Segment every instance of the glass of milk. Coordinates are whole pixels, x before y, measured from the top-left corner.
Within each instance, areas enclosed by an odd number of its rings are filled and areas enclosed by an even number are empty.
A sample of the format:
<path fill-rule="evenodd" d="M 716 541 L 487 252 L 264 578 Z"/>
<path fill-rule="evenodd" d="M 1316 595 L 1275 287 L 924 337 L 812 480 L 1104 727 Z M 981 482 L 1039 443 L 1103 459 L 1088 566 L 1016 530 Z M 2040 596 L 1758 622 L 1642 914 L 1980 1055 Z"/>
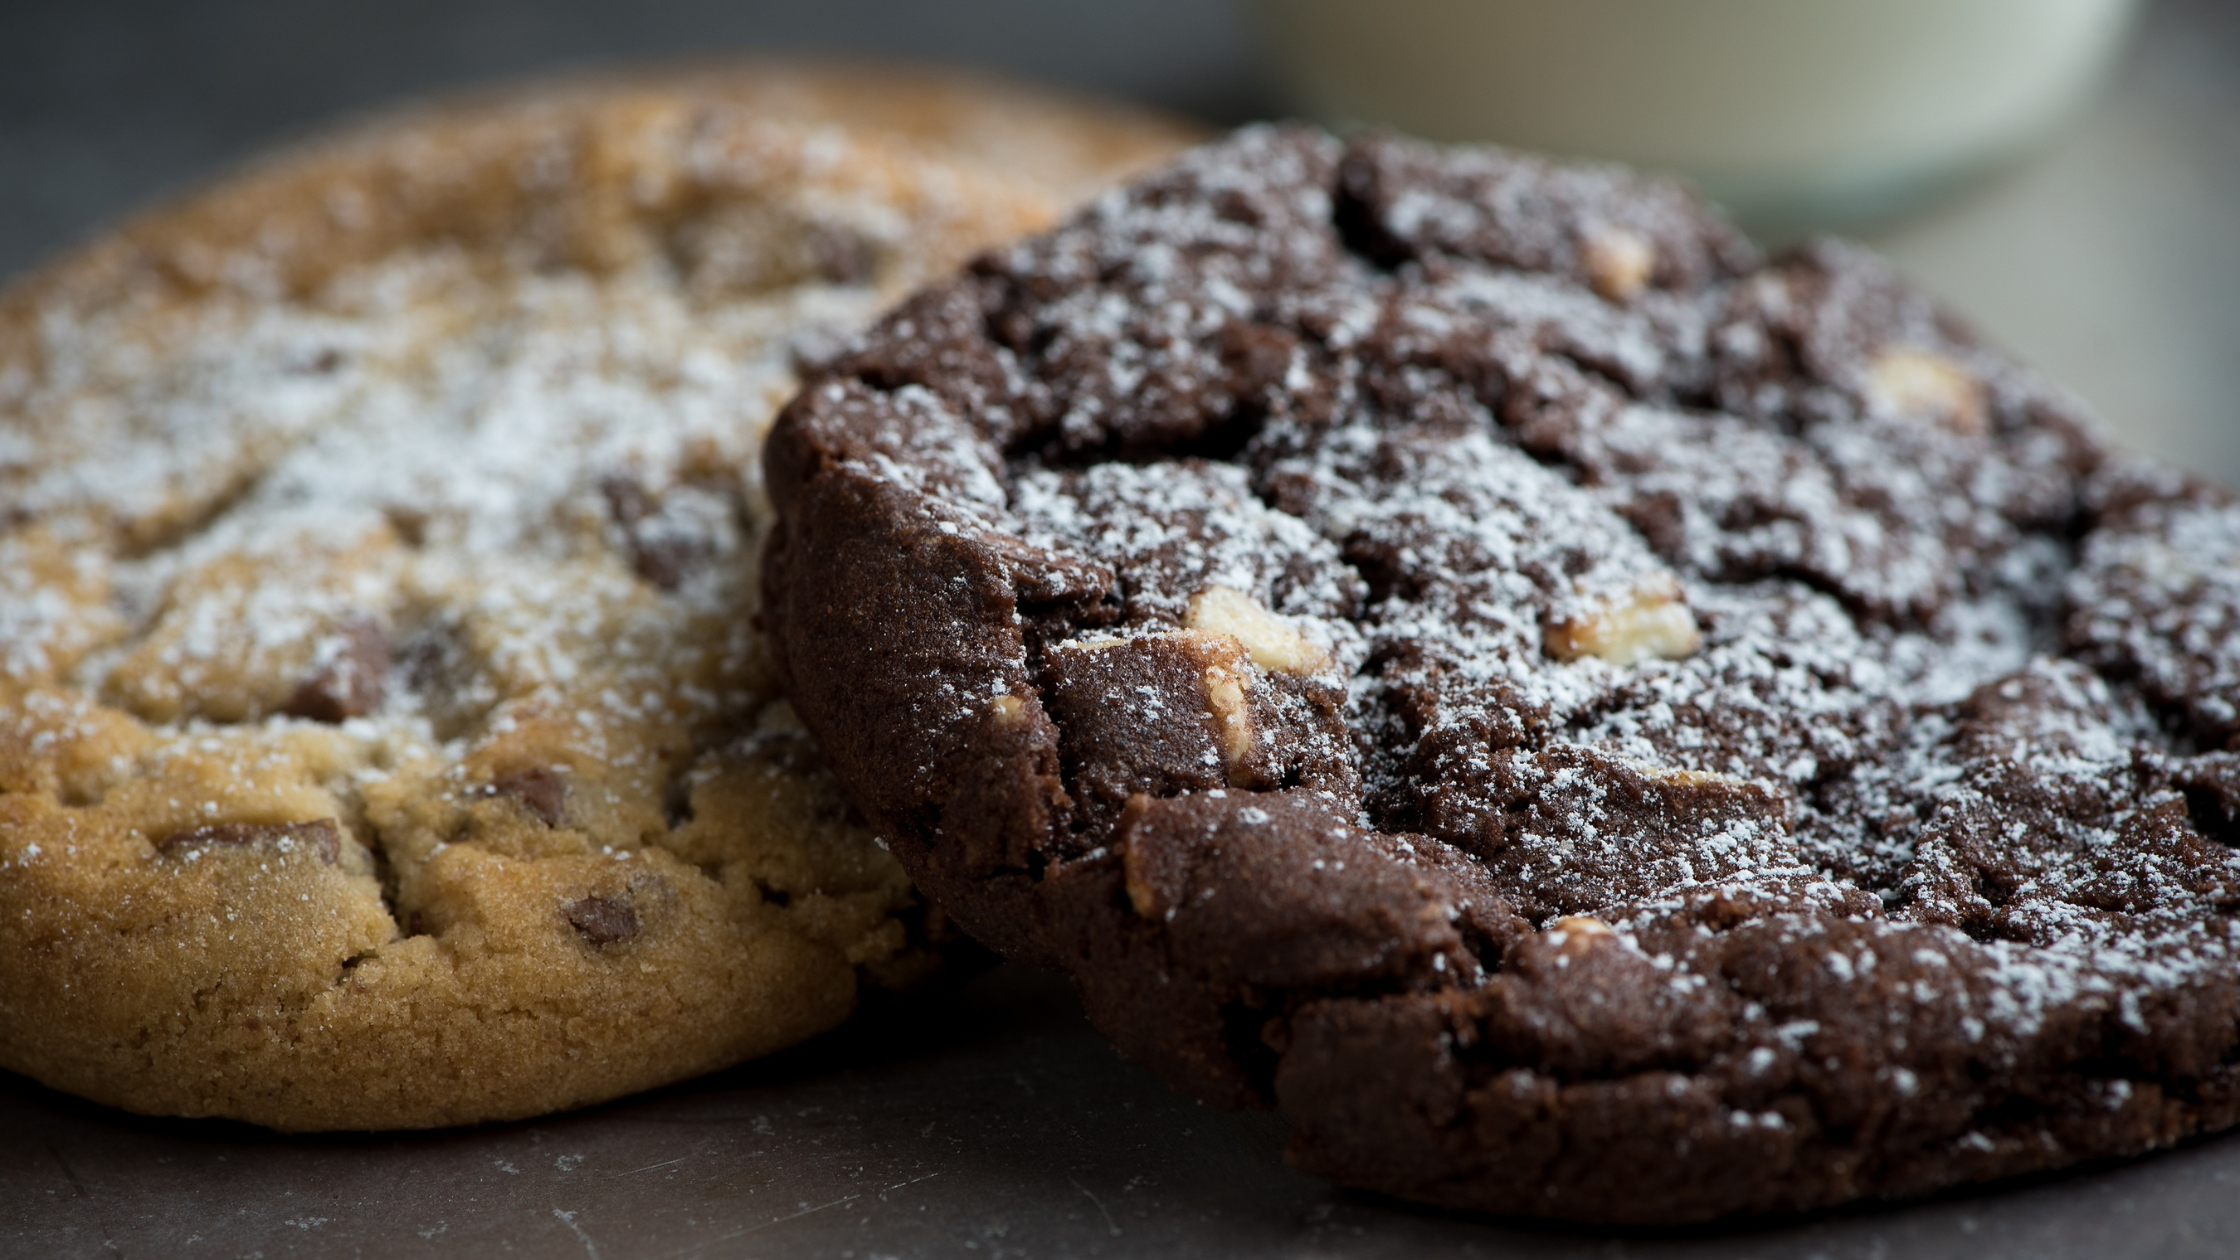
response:
<path fill-rule="evenodd" d="M 1296 107 L 1335 125 L 1381 124 L 1433 139 L 1494 142 L 1543 151 L 1617 160 L 1684 175 L 1762 234 L 1856 223 L 1908 208 L 2043 139 L 2083 102 L 2121 49 L 2137 0 L 1257 0 L 1271 50 Z"/>

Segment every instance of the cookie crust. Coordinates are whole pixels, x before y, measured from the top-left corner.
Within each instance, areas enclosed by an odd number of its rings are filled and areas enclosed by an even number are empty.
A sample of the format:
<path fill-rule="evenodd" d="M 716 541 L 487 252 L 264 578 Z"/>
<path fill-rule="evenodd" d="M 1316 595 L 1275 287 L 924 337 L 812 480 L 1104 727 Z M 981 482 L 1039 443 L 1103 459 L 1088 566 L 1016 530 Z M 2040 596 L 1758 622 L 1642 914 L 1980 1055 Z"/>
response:
<path fill-rule="evenodd" d="M 305 144 L 104 236 L 0 295 L 0 1066 L 106 1103 L 157 1114 L 226 1116 L 289 1130 L 416 1127 L 512 1118 L 598 1101 L 740 1061 L 832 1027 L 871 989 L 924 977 L 948 933 L 850 809 L 772 686 L 750 614 L 764 508 L 754 454 L 801 361 L 827 352 L 890 300 L 984 247 L 1043 225 L 1086 188 L 1174 146 L 1176 131 L 1152 120 L 941 75 L 764 65 L 560 83 L 416 109 Z"/>
<path fill-rule="evenodd" d="M 1069 970 L 1100 1028 L 1177 1086 L 1220 1104 L 1278 1104 L 1297 1122 L 1293 1161 L 1341 1182 L 1447 1206 L 1608 1222 L 1667 1223 L 1904 1195 L 2161 1146 L 2235 1121 L 2240 815 L 2240 508 L 2228 492 L 2110 452 L 2073 402 L 2004 359 L 1863 250 L 1821 241 L 1770 262 L 1679 189 L 1610 169 L 1266 127 L 1239 132 L 911 300 L 787 405 L 764 456 L 778 521 L 765 562 L 766 609 L 793 699 L 847 788 L 925 890 L 989 945 Z"/>

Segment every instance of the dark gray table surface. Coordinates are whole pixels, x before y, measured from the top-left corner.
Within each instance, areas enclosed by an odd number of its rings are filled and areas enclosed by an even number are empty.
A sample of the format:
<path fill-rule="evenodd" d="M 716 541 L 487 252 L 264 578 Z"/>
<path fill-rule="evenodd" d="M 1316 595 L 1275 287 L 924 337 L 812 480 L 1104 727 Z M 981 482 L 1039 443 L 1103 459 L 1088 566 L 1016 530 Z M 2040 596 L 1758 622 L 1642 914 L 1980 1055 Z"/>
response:
<path fill-rule="evenodd" d="M 887 1009 L 778 1058 L 607 1107 L 515 1125 L 421 1135 L 288 1139 L 233 1125 L 145 1120 L 90 1106 L 0 1073 L 0 1256 L 554 1255 L 610 1260 L 670 1256 L 1179 1256 L 1210 1255 L 1852 1258 L 2169 1257 L 2240 1255 L 2240 1138 L 2210 1141 L 2143 1161 L 1925 1203 L 1673 1238 L 1550 1230 L 1444 1215 L 1337 1191 L 1284 1168 L 1280 1117 L 1215 1113 L 1173 1095 L 1103 1045 L 1061 982 L 1006 966 L 941 997 Z M 409 0 L 348 6 L 285 0 L 0 0 L 0 277 L 22 269 L 151 196 L 210 175 L 265 144 L 399 95 L 613 59 L 775 48 L 847 49 L 961 62 L 1233 121 L 1273 109 L 1237 12 L 1210 2 L 747 0 Z M 1874 241 L 1993 333 L 2097 404 L 2123 439 L 2240 482 L 2240 5 L 2227 0 L 2159 0 L 2114 89 L 2057 148 L 1955 203 L 1876 233 Z"/>
<path fill-rule="evenodd" d="M 1178 1097 L 1118 1057 L 1087 1024 L 1063 981 L 1008 965 L 939 997 L 872 1013 L 835 1034 L 757 1064 L 581 1113 L 468 1131 L 314 1139 L 277 1137 L 244 1126 L 131 1118 L 11 1080 L 0 1098 L 0 1249 L 12 1255 L 222 1257 L 502 1255 L 573 1257 L 1175 1257 L 1265 1255 L 1348 1257 L 1531 1257 L 1535 1260 L 1990 1260 L 2009 1257 L 2215 1257 L 2240 1251 L 2240 1137 L 2208 1142 L 2140 1162 L 1914 1205 L 1733 1230 L 1658 1237 L 1533 1228 L 1426 1211 L 1332 1189 L 1281 1164 L 1285 1127 L 1275 1115 L 1220 1113 Z"/>

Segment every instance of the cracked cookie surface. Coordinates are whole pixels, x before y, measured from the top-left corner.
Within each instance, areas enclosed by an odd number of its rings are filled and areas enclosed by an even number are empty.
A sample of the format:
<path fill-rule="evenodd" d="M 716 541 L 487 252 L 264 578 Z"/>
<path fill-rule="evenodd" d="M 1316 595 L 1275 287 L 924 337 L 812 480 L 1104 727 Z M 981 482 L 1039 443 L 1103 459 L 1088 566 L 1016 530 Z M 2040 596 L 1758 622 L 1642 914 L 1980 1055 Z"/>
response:
<path fill-rule="evenodd" d="M 382 122 L 286 155 L 100 240 L 0 298 L 0 1067 L 139 1112 L 232 1117 L 290 1130 L 424 1126 L 526 1116 L 672 1081 L 790 1044 L 841 1021 L 864 989 L 906 984 L 934 967 L 940 927 L 838 792 L 772 684 L 751 620 L 763 507 L 756 450 L 798 370 L 901 293 L 984 247 L 1046 224 L 1078 192 L 1173 147 L 1166 126 L 939 77 L 771 68 L 531 91 Z"/>
<path fill-rule="evenodd" d="M 1254 128 L 1201 151 L 910 300 L 787 405 L 764 456 L 778 521 L 765 564 L 766 610 L 793 700 L 849 791 L 928 893 L 985 942 L 1071 971 L 1096 1022 L 1134 1057 L 1207 1100 L 1280 1105 L 1297 1123 L 1292 1159 L 1343 1183 L 1459 1207 L 1638 1224 L 1823 1207 L 2148 1150 L 2240 1119 L 2240 808 L 2240 508 L 2230 493 L 2109 451 L 2072 403 L 1992 351 L 1863 250 L 1821 241 L 1769 261 L 1678 189 L 1621 172 L 1383 139 Z"/>

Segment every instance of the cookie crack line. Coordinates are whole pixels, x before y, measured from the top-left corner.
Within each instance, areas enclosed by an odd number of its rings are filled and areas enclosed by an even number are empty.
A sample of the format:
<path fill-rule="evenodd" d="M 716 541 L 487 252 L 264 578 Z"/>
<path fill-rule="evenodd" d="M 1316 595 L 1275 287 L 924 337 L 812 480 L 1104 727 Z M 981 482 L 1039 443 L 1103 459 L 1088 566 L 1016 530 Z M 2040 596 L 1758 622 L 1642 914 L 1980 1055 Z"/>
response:
<path fill-rule="evenodd" d="M 1204 1099 L 1281 1105 L 1298 1125 L 1294 1160 L 1335 1180 L 1456 1206 L 1651 1223 L 1895 1196 L 2164 1144 L 2233 1120 L 2222 1089 L 2234 1069 L 2240 859 L 2220 838 L 2240 792 L 2240 755 L 2173 741 L 2152 706 L 2222 733 L 2240 673 L 2217 617 L 2240 619 L 2240 512 L 2229 495 L 2109 453 L 2071 404 L 1977 342 L 1874 258 L 1824 241 L 1767 262 L 1680 190 L 1618 171 L 1372 137 L 1249 128 L 912 298 L 803 386 L 764 448 L 777 522 L 765 553 L 765 613 L 793 699 L 860 807 L 927 892 L 996 949 L 1069 969 L 1095 1021 L 1131 1055 Z"/>

